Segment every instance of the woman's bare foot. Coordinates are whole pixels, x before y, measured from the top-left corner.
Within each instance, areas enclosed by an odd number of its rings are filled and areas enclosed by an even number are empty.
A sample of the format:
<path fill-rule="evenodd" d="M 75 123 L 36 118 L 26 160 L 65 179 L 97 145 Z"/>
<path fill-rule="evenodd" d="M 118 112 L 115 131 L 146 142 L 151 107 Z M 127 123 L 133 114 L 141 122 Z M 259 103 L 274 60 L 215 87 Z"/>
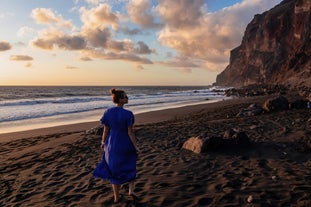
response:
<path fill-rule="evenodd" d="M 133 192 L 129 192 L 128 196 L 129 196 L 136 200 L 137 198 L 138 200 L 138 196 Z"/>
<path fill-rule="evenodd" d="M 120 202 L 121 198 L 122 200 L 122 195 L 118 195 L 117 197 L 114 197 L 114 202 L 115 204 Z"/>

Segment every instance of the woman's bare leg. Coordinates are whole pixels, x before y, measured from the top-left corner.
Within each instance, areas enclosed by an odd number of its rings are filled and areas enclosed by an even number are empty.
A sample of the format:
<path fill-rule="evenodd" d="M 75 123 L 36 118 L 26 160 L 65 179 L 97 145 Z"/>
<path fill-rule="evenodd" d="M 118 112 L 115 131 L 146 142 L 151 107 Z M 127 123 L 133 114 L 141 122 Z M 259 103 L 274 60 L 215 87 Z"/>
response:
<path fill-rule="evenodd" d="M 112 186 L 114 197 L 114 202 L 118 202 L 119 200 L 119 190 L 120 186 L 115 184 L 112 184 Z"/>
<path fill-rule="evenodd" d="M 135 195 L 134 191 L 135 185 L 134 186 L 134 181 L 133 181 L 129 183 L 129 195 Z"/>

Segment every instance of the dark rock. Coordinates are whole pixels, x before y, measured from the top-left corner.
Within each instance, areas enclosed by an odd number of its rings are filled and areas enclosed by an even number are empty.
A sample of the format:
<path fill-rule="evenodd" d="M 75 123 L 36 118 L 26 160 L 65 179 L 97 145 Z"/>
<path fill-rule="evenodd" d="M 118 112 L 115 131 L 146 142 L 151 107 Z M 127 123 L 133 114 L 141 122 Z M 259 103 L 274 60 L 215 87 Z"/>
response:
<path fill-rule="evenodd" d="M 196 153 L 201 153 L 217 151 L 226 152 L 227 150 L 234 151 L 238 151 L 242 148 L 249 145 L 250 141 L 248 137 L 245 132 L 240 132 L 236 130 L 232 129 L 226 131 L 224 137 L 226 138 L 219 137 L 213 136 L 215 137 L 208 137 L 204 138 L 198 137 L 192 137 L 185 141 L 182 147 L 182 149 L 184 149 L 192 151 Z"/>
<path fill-rule="evenodd" d="M 206 140 L 203 144 L 203 152 L 214 151 L 220 149 L 222 148 L 220 147 L 222 147 L 224 143 L 224 139 L 220 137 L 210 137 L 210 138 Z"/>
<path fill-rule="evenodd" d="M 226 139 L 232 139 L 233 135 L 238 132 L 235 131 L 237 130 L 231 129 L 227 130 L 224 132 L 223 138 Z"/>
<path fill-rule="evenodd" d="M 268 112 L 279 111 L 285 110 L 289 109 L 289 103 L 288 101 L 285 97 L 281 96 L 277 96 L 279 97 L 271 98 L 265 101 L 262 108 L 266 111 Z"/>
<path fill-rule="evenodd" d="M 242 86 L 244 87 L 236 88 L 231 88 L 226 90 L 225 93 L 226 96 L 230 96 L 247 97 L 259 96 L 266 95 L 276 94 L 281 95 L 279 94 L 283 95 L 287 94 L 290 88 L 287 86 L 279 84 L 274 85 L 272 84 L 253 84 L 255 85 Z"/>
<path fill-rule="evenodd" d="M 245 132 L 242 132 L 238 130 L 234 129 L 230 129 L 226 131 L 225 132 L 223 137 L 224 139 L 224 145 L 228 148 L 232 148 L 248 146 L 250 143 L 249 137 L 247 136 Z"/>
<path fill-rule="evenodd" d="M 261 114 L 262 114 L 263 110 L 263 108 L 259 106 L 258 106 L 255 104 L 251 104 L 248 108 L 244 109 L 241 110 L 237 115 L 237 117 L 255 116 Z"/>
<path fill-rule="evenodd" d="M 214 151 L 220 149 L 223 144 L 224 140 L 220 137 L 201 138 L 199 137 L 191 137 L 185 142 L 184 143 L 182 147 L 184 149 L 192 151 L 196 153 L 202 153 L 210 151 Z"/>
<path fill-rule="evenodd" d="M 290 109 L 302 109 L 307 108 L 307 106 L 308 100 L 307 100 L 299 99 L 301 100 L 297 100 L 291 103 L 290 104 Z"/>
<path fill-rule="evenodd" d="M 249 137 L 247 136 L 245 132 L 239 132 L 235 133 L 232 137 L 232 139 L 240 146 L 248 146 L 250 143 Z"/>

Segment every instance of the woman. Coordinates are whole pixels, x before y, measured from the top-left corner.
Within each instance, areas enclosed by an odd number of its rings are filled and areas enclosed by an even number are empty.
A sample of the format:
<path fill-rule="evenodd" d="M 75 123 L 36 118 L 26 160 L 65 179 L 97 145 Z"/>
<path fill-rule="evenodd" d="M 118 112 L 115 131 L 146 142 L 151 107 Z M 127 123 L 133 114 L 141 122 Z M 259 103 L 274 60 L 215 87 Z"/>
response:
<path fill-rule="evenodd" d="M 134 120 L 134 116 L 132 112 L 123 108 L 124 104 L 128 104 L 128 98 L 125 92 L 122 90 L 111 89 L 112 101 L 117 105 L 106 110 L 101 120 L 101 121 L 104 126 L 104 130 L 102 138 L 101 147 L 103 150 L 102 160 L 97 166 L 93 173 L 94 176 L 104 179 L 109 180 L 112 185 L 115 203 L 119 202 L 120 198 L 119 191 L 121 183 L 129 183 L 129 196 L 135 196 L 134 191 L 134 181 L 136 177 L 136 169 L 137 151 L 136 144 L 137 140 L 133 130 Z"/>

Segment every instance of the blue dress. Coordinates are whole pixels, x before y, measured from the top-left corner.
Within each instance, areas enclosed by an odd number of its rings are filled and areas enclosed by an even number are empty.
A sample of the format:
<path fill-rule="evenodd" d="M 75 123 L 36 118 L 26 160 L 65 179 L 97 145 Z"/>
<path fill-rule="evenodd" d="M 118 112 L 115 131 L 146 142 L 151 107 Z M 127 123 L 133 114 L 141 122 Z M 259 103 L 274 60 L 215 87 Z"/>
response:
<path fill-rule="evenodd" d="M 107 125 L 110 129 L 104 144 L 104 150 L 101 161 L 96 167 L 93 173 L 94 176 L 102 179 L 109 180 L 113 184 L 121 184 L 132 181 L 136 178 L 136 165 L 137 155 L 136 150 L 129 137 L 128 132 L 128 127 L 134 125 L 134 116 L 132 112 L 121 107 L 114 107 L 106 110 L 101 120 L 102 124 Z"/>

